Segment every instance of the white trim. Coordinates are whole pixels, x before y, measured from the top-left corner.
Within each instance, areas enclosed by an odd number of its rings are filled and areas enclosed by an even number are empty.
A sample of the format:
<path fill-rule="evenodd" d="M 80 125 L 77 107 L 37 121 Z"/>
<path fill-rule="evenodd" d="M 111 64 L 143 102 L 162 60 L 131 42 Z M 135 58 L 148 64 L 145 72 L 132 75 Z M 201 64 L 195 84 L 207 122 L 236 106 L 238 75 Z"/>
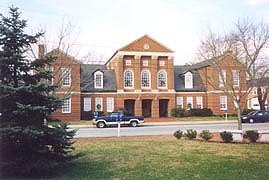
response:
<path fill-rule="evenodd" d="M 173 58 L 174 54 L 175 53 L 167 52 L 145 52 L 129 51 L 118 51 L 116 55 L 123 55 L 121 56 L 128 55 L 143 56 L 172 56 Z"/>
<path fill-rule="evenodd" d="M 216 90 L 214 91 L 208 91 L 205 93 L 222 93 L 226 94 L 226 92 L 220 90 Z M 228 91 L 228 93 L 239 93 L 239 91 L 233 91 L 235 92 L 231 91 Z M 248 91 L 241 91 L 241 93 L 245 93 Z"/>
<path fill-rule="evenodd" d="M 76 94 L 80 94 L 82 93 L 78 91 L 72 92 L 61 91 L 59 92 L 55 92 L 55 94 L 72 94 L 70 95 Z"/>
<path fill-rule="evenodd" d="M 208 92 L 176 92 L 175 91 L 176 95 L 181 94 L 206 94 Z"/>

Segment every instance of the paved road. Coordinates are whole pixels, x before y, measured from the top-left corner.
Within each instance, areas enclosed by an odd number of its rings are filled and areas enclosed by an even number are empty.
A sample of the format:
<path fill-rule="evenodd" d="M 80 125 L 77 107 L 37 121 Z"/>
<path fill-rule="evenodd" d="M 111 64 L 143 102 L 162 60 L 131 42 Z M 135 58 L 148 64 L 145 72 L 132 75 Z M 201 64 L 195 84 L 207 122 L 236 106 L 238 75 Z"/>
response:
<path fill-rule="evenodd" d="M 133 128 L 131 127 L 121 127 L 120 130 L 120 135 L 123 136 L 131 136 L 152 135 L 170 135 L 174 133 L 175 131 L 179 129 L 184 131 L 187 129 L 194 129 L 198 131 L 199 132 L 206 129 L 211 131 L 212 132 L 218 132 L 224 130 L 236 130 L 237 128 L 237 124 L 235 123 L 225 123 L 223 124 L 198 124 L 180 125 L 158 126 L 142 126 Z M 77 133 L 75 137 L 106 137 L 117 136 L 118 132 L 118 128 L 116 127 L 113 127 L 109 128 L 102 128 L 104 129 L 96 128 L 80 128 Z M 265 130 L 269 131 L 269 123 L 258 123 L 254 124 L 243 124 L 243 130 Z"/>

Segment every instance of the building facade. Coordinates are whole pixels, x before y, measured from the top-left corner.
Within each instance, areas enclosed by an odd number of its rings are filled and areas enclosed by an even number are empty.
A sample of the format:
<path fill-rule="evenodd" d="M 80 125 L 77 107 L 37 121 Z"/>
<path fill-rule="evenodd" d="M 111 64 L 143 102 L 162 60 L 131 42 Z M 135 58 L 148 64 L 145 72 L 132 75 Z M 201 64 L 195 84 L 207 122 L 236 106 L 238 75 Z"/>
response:
<path fill-rule="evenodd" d="M 154 118 L 165 117 L 169 117 L 172 109 L 176 107 L 180 107 L 185 109 L 192 108 L 211 108 L 214 114 L 223 114 L 226 109 L 231 115 L 236 113 L 231 100 L 223 93 L 219 78 L 219 69 L 212 65 L 210 60 L 204 61 L 193 65 L 179 66 L 174 66 L 174 52 L 149 36 L 144 34 L 144 36 L 117 50 L 109 60 L 103 65 L 83 64 L 66 54 L 61 52 L 56 61 L 52 66 L 54 73 L 60 87 L 57 93 L 61 96 L 68 92 L 69 97 L 64 103 L 62 108 L 57 110 L 52 116 L 61 119 L 71 120 L 88 119 L 90 112 L 97 111 L 102 111 L 106 114 L 116 110 L 123 109 L 130 115 L 141 115 Z M 235 62 L 230 51 L 217 59 L 225 75 L 225 81 L 222 75 L 222 83 L 234 82 L 244 90 L 246 90 L 246 78 L 243 71 L 239 71 L 242 66 L 234 66 Z M 243 104 L 245 99 L 240 100 Z M 233 70 L 229 70 L 232 66 Z M 59 69 L 56 73 L 55 69 Z M 218 84 L 211 83 L 211 81 Z"/>

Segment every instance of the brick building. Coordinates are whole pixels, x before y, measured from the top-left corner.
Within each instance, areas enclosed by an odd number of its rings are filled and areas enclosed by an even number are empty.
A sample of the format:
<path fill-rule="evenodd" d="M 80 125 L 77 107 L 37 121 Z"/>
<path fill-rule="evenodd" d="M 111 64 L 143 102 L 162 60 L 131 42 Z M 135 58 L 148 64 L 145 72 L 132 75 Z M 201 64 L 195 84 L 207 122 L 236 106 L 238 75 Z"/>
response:
<path fill-rule="evenodd" d="M 117 50 L 109 60 L 103 65 L 84 64 L 80 63 L 72 57 L 56 49 L 50 53 L 59 53 L 58 58 L 52 66 L 55 75 L 55 79 L 61 87 L 56 94 L 63 95 L 67 93 L 70 97 L 64 103 L 62 109 L 58 109 L 52 116 L 61 119 L 74 120 L 87 119 L 89 111 L 101 111 L 108 113 L 120 109 L 125 109 L 129 115 L 142 115 L 146 117 L 166 117 L 170 116 L 171 109 L 175 107 L 190 108 L 211 108 L 214 114 L 222 114 L 226 108 L 231 115 L 236 113 L 232 106 L 232 102 L 228 97 L 224 95 L 219 82 L 219 69 L 212 65 L 212 60 L 204 61 L 193 65 L 183 66 L 174 66 L 174 57 L 173 51 L 163 45 L 147 35 L 144 36 Z M 235 66 L 235 61 L 230 52 L 228 52 L 216 59 L 225 72 L 225 82 L 236 82 L 235 86 L 242 85 L 245 91 L 246 86 L 246 79 L 244 71 L 240 71 L 241 66 Z M 209 82 L 212 80 L 216 82 L 216 86 Z M 233 70 L 229 70 L 232 66 Z M 40 48 L 41 53 L 43 48 Z"/>

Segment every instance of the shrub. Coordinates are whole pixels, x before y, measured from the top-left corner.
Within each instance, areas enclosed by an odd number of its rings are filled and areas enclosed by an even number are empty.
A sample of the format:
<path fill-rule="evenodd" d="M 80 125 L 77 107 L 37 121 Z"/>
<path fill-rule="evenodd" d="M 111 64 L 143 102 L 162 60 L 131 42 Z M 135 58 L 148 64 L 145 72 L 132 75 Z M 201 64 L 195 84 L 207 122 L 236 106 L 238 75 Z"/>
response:
<path fill-rule="evenodd" d="M 184 115 L 185 110 L 181 108 L 173 108 L 171 111 L 171 116 L 176 117 L 183 117 Z"/>
<path fill-rule="evenodd" d="M 230 142 L 234 139 L 233 138 L 232 133 L 227 131 L 224 131 L 220 133 L 220 135 L 222 139 L 225 143 Z"/>
<path fill-rule="evenodd" d="M 179 130 L 178 130 L 176 131 L 175 131 L 173 135 L 178 139 L 180 139 L 182 136 L 183 135 L 183 131 Z"/>
<path fill-rule="evenodd" d="M 251 109 L 243 109 L 242 114 L 242 115 L 246 115 L 255 110 Z"/>
<path fill-rule="evenodd" d="M 201 117 L 208 116 L 212 116 L 213 114 L 212 110 L 208 108 L 198 109 L 194 108 L 189 110 L 190 114 L 190 116 L 203 116 Z"/>
<path fill-rule="evenodd" d="M 212 138 L 212 132 L 211 134 L 209 130 L 204 130 L 200 133 L 200 137 L 205 140 L 207 141 Z"/>
<path fill-rule="evenodd" d="M 256 142 L 257 141 L 259 137 L 259 133 L 255 130 L 250 130 L 245 132 L 245 137 L 247 138 L 252 142 Z"/>
<path fill-rule="evenodd" d="M 189 138 L 190 139 L 196 138 L 197 134 L 197 131 L 192 129 L 187 129 L 186 134 L 185 132 L 185 136 Z"/>

